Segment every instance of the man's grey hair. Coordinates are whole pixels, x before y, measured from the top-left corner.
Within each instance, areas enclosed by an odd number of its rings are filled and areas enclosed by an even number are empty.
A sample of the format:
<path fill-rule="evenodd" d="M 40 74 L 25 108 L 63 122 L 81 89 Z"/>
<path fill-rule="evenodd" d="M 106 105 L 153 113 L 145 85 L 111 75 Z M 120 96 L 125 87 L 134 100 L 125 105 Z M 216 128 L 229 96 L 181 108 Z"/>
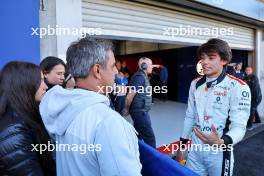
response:
<path fill-rule="evenodd" d="M 93 65 L 98 64 L 103 65 L 101 66 L 105 67 L 108 60 L 107 53 L 108 49 L 113 51 L 113 44 L 110 40 L 90 38 L 86 37 L 72 43 L 67 50 L 66 57 L 67 62 L 67 66 L 69 73 L 71 73 L 74 78 L 86 78 L 88 75 Z"/>
<path fill-rule="evenodd" d="M 141 64 L 144 62 L 147 62 L 152 60 L 144 56 L 142 57 L 138 60 L 138 67 L 141 68 Z"/>

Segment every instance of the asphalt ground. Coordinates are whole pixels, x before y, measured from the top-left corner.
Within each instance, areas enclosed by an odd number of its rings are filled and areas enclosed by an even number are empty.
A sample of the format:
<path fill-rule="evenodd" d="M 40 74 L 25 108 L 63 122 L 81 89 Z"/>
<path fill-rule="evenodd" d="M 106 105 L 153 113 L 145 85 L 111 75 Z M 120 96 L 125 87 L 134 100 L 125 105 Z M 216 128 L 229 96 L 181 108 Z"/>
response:
<path fill-rule="evenodd" d="M 249 131 L 248 131 L 243 141 L 237 144 L 234 149 L 234 156 L 235 162 L 233 174 L 235 176 L 263 176 L 264 174 L 264 126 L 263 124 L 259 124 L 258 126 L 253 129 L 255 130 Z"/>

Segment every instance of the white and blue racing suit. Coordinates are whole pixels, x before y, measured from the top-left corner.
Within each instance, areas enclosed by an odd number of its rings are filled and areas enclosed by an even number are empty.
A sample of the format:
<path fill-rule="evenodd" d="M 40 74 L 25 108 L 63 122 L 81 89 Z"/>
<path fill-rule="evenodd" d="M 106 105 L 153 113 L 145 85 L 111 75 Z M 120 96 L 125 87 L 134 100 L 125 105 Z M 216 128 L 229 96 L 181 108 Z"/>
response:
<path fill-rule="evenodd" d="M 221 175 L 227 176 L 232 174 L 234 161 L 233 156 L 232 145 L 241 141 L 245 134 L 246 130 L 246 125 L 249 117 L 251 100 L 250 90 L 246 83 L 241 80 L 234 77 L 223 72 L 218 78 L 213 81 L 209 82 L 206 81 L 206 77 L 201 77 L 192 81 L 189 92 L 188 106 L 184 123 L 184 129 L 181 137 L 181 141 L 184 142 L 191 136 L 192 144 L 197 144 L 203 147 L 202 148 L 189 150 L 186 166 L 200 175 L 220 176 Z M 194 127 L 199 128 L 203 133 L 210 134 L 212 125 L 214 125 L 218 132 L 219 136 L 223 139 L 226 146 L 230 146 L 232 147 L 223 148 L 215 146 L 208 150 L 208 145 L 205 145 L 192 131 Z"/>

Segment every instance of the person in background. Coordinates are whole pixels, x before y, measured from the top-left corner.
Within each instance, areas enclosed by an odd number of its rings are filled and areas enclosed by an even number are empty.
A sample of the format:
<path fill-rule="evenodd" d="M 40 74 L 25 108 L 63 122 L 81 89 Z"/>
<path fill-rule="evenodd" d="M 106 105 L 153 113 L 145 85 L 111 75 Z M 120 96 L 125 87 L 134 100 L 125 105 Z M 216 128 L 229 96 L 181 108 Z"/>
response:
<path fill-rule="evenodd" d="M 256 75 L 254 74 L 253 73 L 253 69 L 251 66 L 247 66 L 245 70 L 245 77 L 244 79 L 248 85 L 250 89 L 251 93 L 251 103 L 250 116 L 247 125 L 248 130 L 251 130 L 252 128 L 252 124 L 255 118 L 255 123 L 261 123 L 261 121 L 258 113 L 257 108 L 260 103 L 262 99 L 262 95 L 261 90 L 259 83 L 259 81 Z"/>
<path fill-rule="evenodd" d="M 74 78 L 76 82 L 76 88 L 72 89 L 65 89 L 59 86 L 54 86 L 43 98 L 40 105 L 40 112 L 46 128 L 59 145 L 64 144 L 71 146 L 78 146 L 77 149 L 68 151 L 56 150 L 56 163 L 58 176 L 69 176 L 73 175 L 84 176 L 111 176 L 141 176 L 141 166 L 139 157 L 138 141 L 134 127 L 130 124 L 118 113 L 109 107 L 110 102 L 106 95 L 113 88 L 116 70 L 115 63 L 115 58 L 113 52 L 113 45 L 111 41 L 103 39 L 87 38 L 82 38 L 69 46 L 66 53 L 67 67 Z"/>
<path fill-rule="evenodd" d="M 50 139 L 41 119 L 38 106 L 40 101 L 47 90 L 47 86 L 44 82 L 44 78 L 39 66 L 31 63 L 23 62 L 17 62 L 13 61 L 5 65 L 2 70 L 0 76 L 0 153 L 0 175 L 18 176 L 19 175 L 36 175 L 40 176 L 45 175 L 49 176 L 56 175 L 55 164 L 54 160 L 53 160 L 51 151 L 44 151 L 41 153 L 38 151 L 40 148 L 35 149 L 32 147 L 40 144 L 47 145 Z"/>
<path fill-rule="evenodd" d="M 242 63 L 237 63 L 235 66 L 235 67 L 232 73 L 230 74 L 242 80 L 244 80 L 245 73 L 242 71 Z"/>
<path fill-rule="evenodd" d="M 160 75 L 159 75 L 160 77 L 161 85 L 163 88 L 163 86 L 167 87 L 168 79 L 168 69 L 163 65 L 158 66 L 161 68 Z M 166 101 L 167 99 L 168 101 L 168 96 L 167 91 L 166 93 L 162 93 L 161 96 L 162 100 Z"/>
<path fill-rule="evenodd" d="M 117 72 L 115 75 L 116 91 L 115 89 L 116 94 L 113 101 L 114 106 L 116 111 L 122 114 L 122 110 L 124 109 L 126 96 L 126 85 L 128 84 L 128 80 L 125 76 L 121 71 L 121 62 L 118 60 L 116 60 L 116 64 Z"/>
<path fill-rule="evenodd" d="M 227 63 L 226 72 L 227 73 L 231 75 L 234 73 L 236 63 L 229 63 L 228 65 Z"/>
<path fill-rule="evenodd" d="M 139 59 L 138 64 L 139 69 L 132 77 L 129 85 L 132 87 L 135 87 L 135 90 L 129 90 L 129 92 L 127 95 L 126 100 L 125 107 L 123 111 L 123 116 L 127 116 L 130 114 L 133 120 L 135 129 L 136 129 L 139 134 L 138 137 L 144 140 L 144 142 L 148 144 L 154 148 L 156 148 L 156 141 L 153 129 L 152 129 L 150 116 L 148 112 L 151 108 L 152 102 L 152 92 L 149 92 L 149 87 L 151 86 L 147 75 L 151 74 L 153 69 L 152 60 L 146 57 L 143 57 Z M 143 92 L 141 91 L 139 90 L 143 90 Z"/>
<path fill-rule="evenodd" d="M 62 86 L 64 84 L 66 68 L 64 61 L 56 57 L 50 56 L 43 59 L 40 64 L 40 67 L 44 75 L 45 83 L 47 84 L 48 88 L 48 90 L 52 88 L 55 85 L 60 85 Z"/>
<path fill-rule="evenodd" d="M 126 78 L 129 79 L 131 74 L 128 69 L 126 63 L 126 62 L 127 61 L 123 60 L 122 59 L 120 72 L 123 73 Z"/>

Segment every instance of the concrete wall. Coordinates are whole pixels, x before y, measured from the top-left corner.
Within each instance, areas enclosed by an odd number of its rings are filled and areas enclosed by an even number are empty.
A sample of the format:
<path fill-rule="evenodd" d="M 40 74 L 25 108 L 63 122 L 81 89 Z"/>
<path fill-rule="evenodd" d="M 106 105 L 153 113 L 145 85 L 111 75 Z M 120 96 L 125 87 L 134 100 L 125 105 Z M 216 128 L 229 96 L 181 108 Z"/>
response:
<path fill-rule="evenodd" d="M 53 35 L 46 35 L 40 40 L 41 46 L 41 59 L 51 55 L 56 56 L 65 60 L 66 56 L 66 52 L 68 47 L 72 42 L 77 40 L 81 36 L 73 34 L 76 34 L 72 31 L 75 29 L 81 29 L 82 25 L 81 6 L 81 0 L 45 0 L 43 6 L 44 4 L 44 9 L 40 11 L 40 27 L 45 28 L 51 27 L 58 31 L 60 31 Z M 63 30 L 70 31 L 70 32 L 62 32 Z"/>
<path fill-rule="evenodd" d="M 81 29 L 82 25 L 82 16 L 81 11 L 82 13 L 81 6 L 81 0 L 56 0 L 56 15 L 57 25 L 60 27 L 72 29 L 74 28 Z M 68 47 L 72 42 L 77 40 L 80 36 L 74 35 L 58 35 L 57 38 L 57 53 L 58 57 L 65 59 L 66 59 L 66 52 Z"/>
<path fill-rule="evenodd" d="M 43 5 L 42 3 L 41 6 L 39 13 L 40 17 L 40 28 L 47 28 L 48 26 L 55 27 L 56 25 L 56 1 L 50 0 L 46 0 L 48 1 L 43 1 Z M 57 36 L 55 35 L 46 35 L 41 38 L 40 41 L 40 58 L 41 60 L 48 56 L 57 56 Z"/>

